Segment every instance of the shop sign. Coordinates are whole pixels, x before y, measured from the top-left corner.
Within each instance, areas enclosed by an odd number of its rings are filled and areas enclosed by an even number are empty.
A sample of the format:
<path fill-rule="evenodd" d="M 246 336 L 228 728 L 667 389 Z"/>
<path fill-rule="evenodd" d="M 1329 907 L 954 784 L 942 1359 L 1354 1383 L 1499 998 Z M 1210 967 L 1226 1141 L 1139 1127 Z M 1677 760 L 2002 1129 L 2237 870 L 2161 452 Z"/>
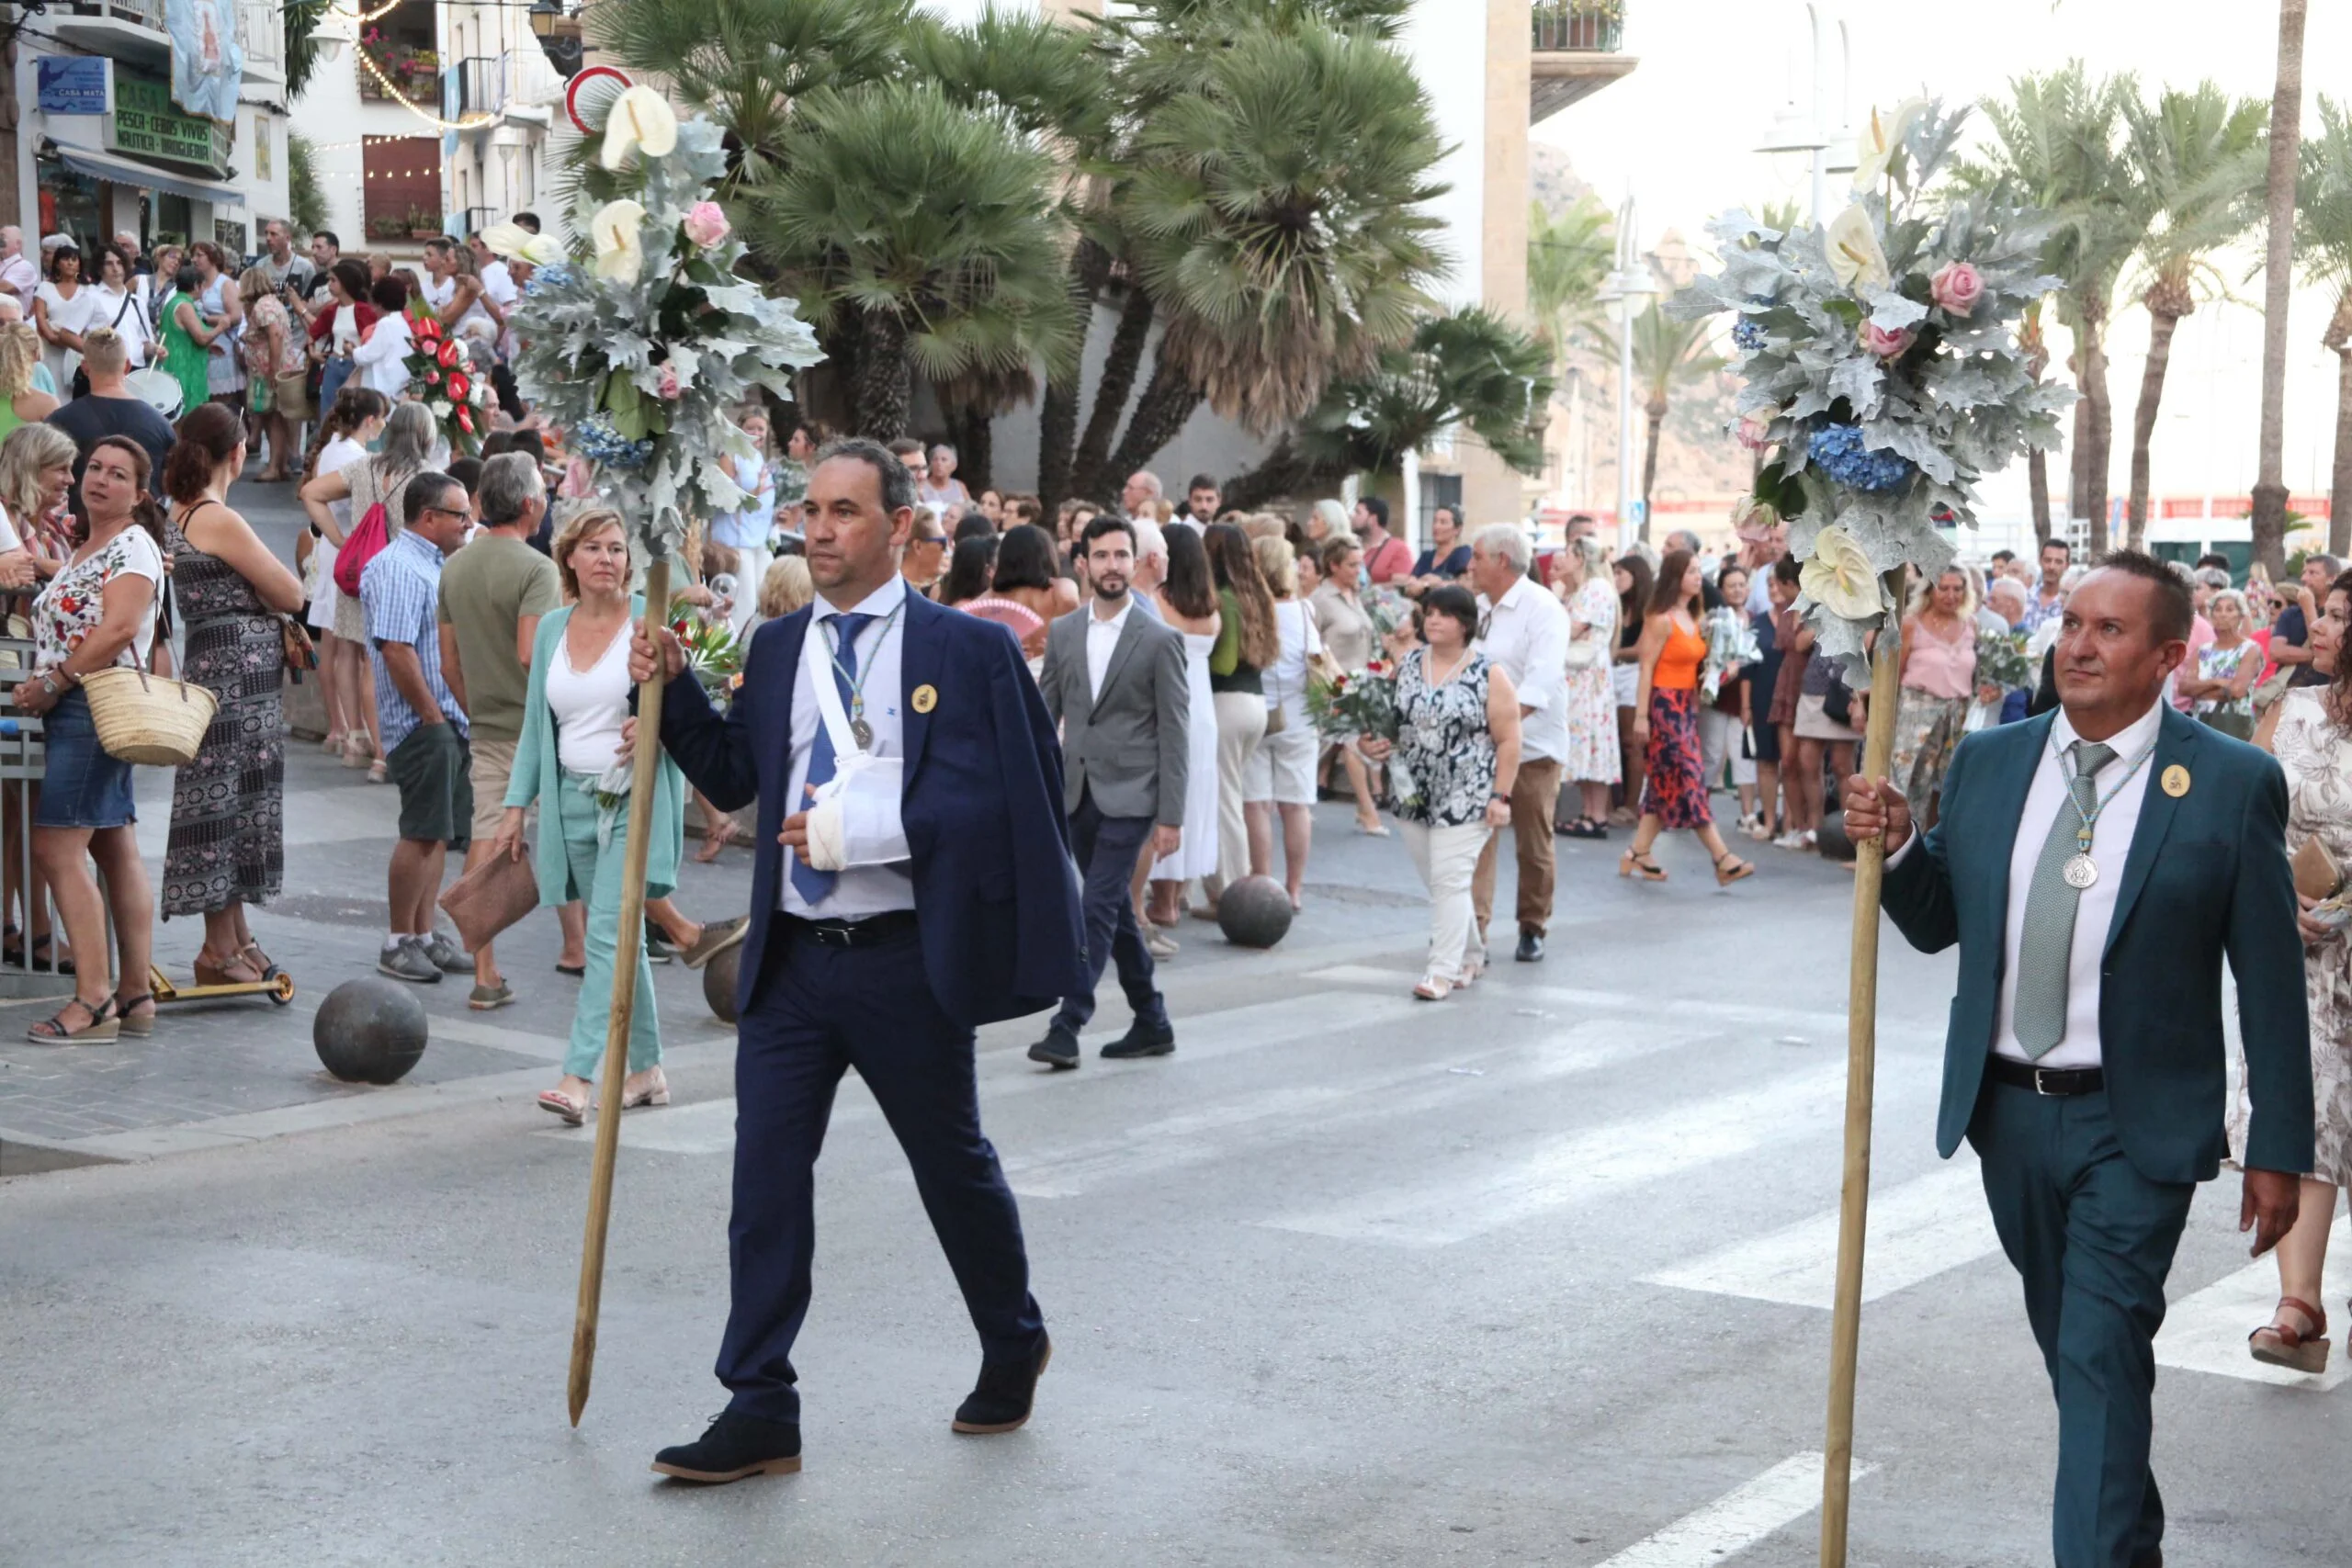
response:
<path fill-rule="evenodd" d="M 107 149 L 141 158 L 165 160 L 198 165 L 218 174 L 227 167 L 229 130 L 206 118 L 183 113 L 173 105 L 165 82 L 118 71 L 115 76 L 115 108 L 106 137 Z"/>
<path fill-rule="evenodd" d="M 100 57 L 41 57 L 38 59 L 38 105 L 42 113 L 57 115 L 105 115 L 112 108 L 110 60 Z"/>

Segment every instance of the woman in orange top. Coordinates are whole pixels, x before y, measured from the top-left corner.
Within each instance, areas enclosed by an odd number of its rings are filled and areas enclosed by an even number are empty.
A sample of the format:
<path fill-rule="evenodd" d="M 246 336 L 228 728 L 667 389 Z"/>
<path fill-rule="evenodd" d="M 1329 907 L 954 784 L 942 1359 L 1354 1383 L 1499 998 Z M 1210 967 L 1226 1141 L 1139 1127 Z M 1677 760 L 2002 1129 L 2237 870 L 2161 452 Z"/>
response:
<path fill-rule="evenodd" d="M 1645 622 L 1639 649 L 1639 681 L 1634 736 L 1645 745 L 1646 780 L 1640 819 L 1633 843 L 1621 860 L 1620 874 L 1658 883 L 1668 876 L 1649 854 L 1664 829 L 1693 829 L 1713 858 L 1717 883 L 1726 885 L 1753 874 L 1754 866 L 1731 853 L 1713 822 L 1697 728 L 1700 673 L 1708 642 L 1700 629 L 1703 575 L 1697 557 L 1679 549 L 1665 556 Z"/>

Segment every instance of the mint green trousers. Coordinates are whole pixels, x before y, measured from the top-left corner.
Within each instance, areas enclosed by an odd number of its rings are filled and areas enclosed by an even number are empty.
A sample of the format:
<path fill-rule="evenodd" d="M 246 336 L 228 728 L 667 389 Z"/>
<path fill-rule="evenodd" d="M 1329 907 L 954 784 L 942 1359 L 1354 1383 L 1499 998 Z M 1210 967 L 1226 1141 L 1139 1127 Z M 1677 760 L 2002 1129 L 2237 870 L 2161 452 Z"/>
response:
<path fill-rule="evenodd" d="M 599 844 L 600 812 L 594 797 L 582 789 L 581 776 L 566 772 L 551 793 L 560 816 L 572 893 L 586 902 L 585 968 L 564 1065 L 566 1075 L 594 1081 L 602 1066 L 607 1035 L 618 942 L 628 820 L 626 802 L 613 815 L 608 841 Z M 651 966 L 641 940 L 638 945 L 636 1002 L 632 1011 L 627 1068 L 632 1073 L 644 1071 L 661 1062 L 661 1044 Z"/>

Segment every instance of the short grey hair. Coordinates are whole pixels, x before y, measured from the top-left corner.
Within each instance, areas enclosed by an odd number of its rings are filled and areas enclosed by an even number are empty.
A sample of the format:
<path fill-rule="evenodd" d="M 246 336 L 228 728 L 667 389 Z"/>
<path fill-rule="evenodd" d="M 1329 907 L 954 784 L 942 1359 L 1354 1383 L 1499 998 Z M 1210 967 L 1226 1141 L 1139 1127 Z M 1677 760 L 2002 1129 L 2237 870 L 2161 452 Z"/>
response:
<path fill-rule="evenodd" d="M 1509 523 L 1496 523 L 1480 527 L 1472 537 L 1471 543 L 1474 554 L 1484 554 L 1502 558 L 1519 574 L 1526 574 L 1532 562 L 1532 547 L 1525 533 L 1519 525 Z"/>
<path fill-rule="evenodd" d="M 2216 591 L 2208 604 L 2208 611 L 2217 608 L 2225 601 L 2233 604 L 2239 611 L 2242 622 L 2251 624 L 2253 613 L 2245 593 L 2234 588 L 2225 587 Z"/>
<path fill-rule="evenodd" d="M 2014 599 L 2021 607 L 2030 602 L 2028 592 L 2024 586 L 2013 578 L 2000 576 L 1988 584 L 1985 595 L 1987 603 L 1996 599 Z"/>
<path fill-rule="evenodd" d="M 2223 569 L 2209 567 L 2198 570 L 2195 575 L 2195 581 L 2218 592 L 2232 589 L 2231 575 Z"/>
<path fill-rule="evenodd" d="M 481 522 L 488 526 L 506 525 L 521 520 L 532 502 L 544 497 L 546 491 L 545 479 L 537 462 L 526 452 L 504 452 L 492 457 L 483 466 L 475 491 Z"/>
<path fill-rule="evenodd" d="M 1336 499 L 1327 498 L 1316 502 L 1311 509 L 1312 513 L 1324 521 L 1328 534 L 1353 533 L 1348 510 Z"/>
<path fill-rule="evenodd" d="M 955 459 L 958 455 L 954 446 L 946 443 L 939 443 L 929 448 L 929 456 L 935 458 L 943 455 Z"/>
<path fill-rule="evenodd" d="M 1146 519 L 1137 519 L 1125 525 L 1134 536 L 1136 558 L 1140 559 L 1157 556 L 1164 560 L 1170 554 L 1165 532 L 1158 523 Z"/>
<path fill-rule="evenodd" d="M 2306 565 L 2315 562 L 2324 563 L 2326 571 L 2331 578 L 2340 574 L 2344 569 L 2342 560 L 2331 554 L 2324 552 L 2318 552 L 2306 557 Z"/>
<path fill-rule="evenodd" d="M 1164 499 L 1165 491 L 1163 483 L 1156 473 L 1148 469 L 1138 469 L 1130 478 L 1140 478 L 1149 482 L 1148 486 L 1151 496 L 1155 501 Z"/>

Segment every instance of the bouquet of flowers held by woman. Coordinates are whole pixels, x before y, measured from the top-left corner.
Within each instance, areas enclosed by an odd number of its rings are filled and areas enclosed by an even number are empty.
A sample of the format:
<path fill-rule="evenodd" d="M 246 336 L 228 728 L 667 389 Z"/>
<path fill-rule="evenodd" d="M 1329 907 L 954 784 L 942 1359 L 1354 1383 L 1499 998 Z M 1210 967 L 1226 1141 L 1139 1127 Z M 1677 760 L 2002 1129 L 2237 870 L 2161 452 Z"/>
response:
<path fill-rule="evenodd" d="M 1725 604 L 1707 613 L 1703 626 L 1707 646 L 1702 674 L 1702 700 L 1711 703 L 1716 699 L 1725 680 L 1734 679 L 1740 669 L 1761 659 L 1760 648 L 1747 616 L 1742 609 Z"/>
<path fill-rule="evenodd" d="M 1827 654 L 1845 656 L 1858 688 L 1868 683 L 1864 638 L 1898 613 L 1886 575 L 1908 563 L 1932 579 L 1954 554 L 1939 525 L 1974 523 L 1975 485 L 2030 447 L 2054 447 L 2073 389 L 2038 381 L 2018 336 L 2026 309 L 2060 284 L 2039 268 L 2048 224 L 1999 193 L 1943 196 L 1934 184 L 1952 153 L 1966 110 L 1947 115 L 1938 103 L 1912 99 L 1889 115 L 1874 112 L 1860 138 L 1852 203 L 1826 226 L 1776 231 L 1736 210 L 1712 223 L 1723 270 L 1701 277 L 1667 305 L 1682 319 L 1734 312 L 1739 440 L 1766 457 L 1754 493 L 1791 524 L 1790 548 L 1803 565 L 1801 604 Z"/>
<path fill-rule="evenodd" d="M 763 388 L 788 399 L 793 372 L 822 358 L 812 331 L 795 315 L 795 300 L 769 296 L 735 272 L 745 249 L 712 193 L 726 166 L 722 128 L 699 116 L 681 122 L 660 93 L 638 85 L 616 96 L 608 112 L 597 169 L 589 172 L 571 218 L 572 259 L 537 268 L 511 320 L 521 346 L 514 367 L 521 391 L 571 434 L 573 450 L 594 465 L 592 487 L 634 522 L 637 545 L 650 554 L 676 554 L 691 520 L 739 510 L 748 498 L 718 460 L 731 455 L 743 474 L 756 473 L 763 455 L 728 416 Z"/>
<path fill-rule="evenodd" d="M 670 613 L 671 628 L 681 643 L 688 671 L 695 675 L 715 705 L 723 711 L 741 680 L 743 648 L 724 615 L 709 615 L 683 597 L 673 597 Z"/>
<path fill-rule="evenodd" d="M 1306 699 L 1310 718 L 1318 734 L 1336 742 L 1363 738 L 1395 740 L 1398 731 L 1395 671 L 1383 660 L 1374 658 L 1361 673 L 1312 674 L 1308 682 Z"/>
<path fill-rule="evenodd" d="M 2033 685 L 2037 678 L 2033 661 L 2028 651 L 2028 634 L 2015 630 L 1998 633 L 1980 628 L 1975 642 L 1975 681 L 1980 686 L 1989 685 L 2006 692 Z"/>
<path fill-rule="evenodd" d="M 492 391 L 486 375 L 478 374 L 469 344 L 461 337 L 447 334 L 436 319 L 426 315 L 413 321 L 413 349 L 404 361 L 412 390 L 431 412 L 454 455 L 472 456 L 479 452 L 489 415 Z"/>

